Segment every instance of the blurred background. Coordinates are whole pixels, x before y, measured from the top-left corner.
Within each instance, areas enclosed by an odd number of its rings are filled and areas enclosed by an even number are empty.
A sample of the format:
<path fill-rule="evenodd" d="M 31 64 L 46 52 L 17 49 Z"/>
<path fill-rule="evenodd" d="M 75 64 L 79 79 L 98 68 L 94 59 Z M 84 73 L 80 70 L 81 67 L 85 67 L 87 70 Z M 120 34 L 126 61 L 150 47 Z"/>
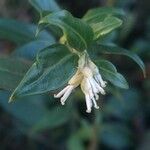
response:
<path fill-rule="evenodd" d="M 75 17 L 81 17 L 86 13 L 88 9 L 104 6 L 111 6 L 123 9 L 126 13 L 126 18 L 123 26 L 104 39 L 108 42 L 112 41 L 121 46 L 137 53 L 142 59 L 146 65 L 147 77 L 144 79 L 140 70 L 131 60 L 125 57 L 115 56 L 109 58 L 117 67 L 120 73 L 124 74 L 130 85 L 130 90 L 122 90 L 115 87 L 109 87 L 106 97 L 101 97 L 100 103 L 101 109 L 90 114 L 85 114 L 85 103 L 83 95 L 80 92 L 80 90 L 73 93 L 66 106 L 61 106 L 58 100 L 52 98 L 52 94 L 28 97 L 17 101 L 12 104 L 8 104 L 8 99 L 12 90 L 16 87 L 23 76 L 15 76 L 15 66 L 21 65 L 19 66 L 22 67 L 22 72 L 26 72 L 34 60 L 36 53 L 43 45 L 39 38 L 38 43 L 34 38 L 35 31 L 37 23 L 39 19 L 39 15 L 35 9 L 30 4 L 27 0 L 0 0 L 0 79 L 0 150 L 67 150 L 150 150 L 150 82 L 149 78 L 150 72 L 150 0 L 63 0 L 52 1 L 52 10 L 63 9 L 68 9 Z M 49 40 L 50 45 L 56 41 L 53 35 L 43 32 L 40 38 Z M 3 70 L 4 63 L 12 72 L 4 75 L 4 71 L 8 73 L 8 70 Z M 7 55 L 7 60 L 2 58 Z"/>

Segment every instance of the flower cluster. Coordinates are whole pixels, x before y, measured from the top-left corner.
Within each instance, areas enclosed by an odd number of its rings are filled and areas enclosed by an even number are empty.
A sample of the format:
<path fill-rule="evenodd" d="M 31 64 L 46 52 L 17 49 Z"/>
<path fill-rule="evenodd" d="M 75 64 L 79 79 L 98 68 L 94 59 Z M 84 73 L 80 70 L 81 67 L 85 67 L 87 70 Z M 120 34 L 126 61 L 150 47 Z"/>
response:
<path fill-rule="evenodd" d="M 87 109 L 86 112 L 89 113 L 91 112 L 91 109 L 93 105 L 97 110 L 99 107 L 96 102 L 99 98 L 99 96 L 98 94 L 100 93 L 104 95 L 105 95 L 105 91 L 104 89 L 106 86 L 106 81 L 103 80 L 99 71 L 97 67 L 90 59 L 87 54 L 88 53 L 84 53 L 80 58 L 78 62 L 78 69 L 74 76 L 70 79 L 67 86 L 61 91 L 59 93 L 54 95 L 55 98 L 61 98 L 61 104 L 64 105 L 65 103 L 65 102 L 73 90 L 80 85 L 83 92 L 85 94 L 86 104 Z"/>

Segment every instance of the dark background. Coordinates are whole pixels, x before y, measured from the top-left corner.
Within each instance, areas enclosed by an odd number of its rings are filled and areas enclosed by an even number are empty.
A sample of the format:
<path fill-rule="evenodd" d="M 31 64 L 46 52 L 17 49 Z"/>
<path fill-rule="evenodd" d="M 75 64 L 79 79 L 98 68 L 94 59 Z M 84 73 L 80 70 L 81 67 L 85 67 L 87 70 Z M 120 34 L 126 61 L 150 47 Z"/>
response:
<path fill-rule="evenodd" d="M 114 88 L 113 93 L 115 94 L 109 94 L 101 100 L 102 102 L 102 109 L 99 117 L 101 118 L 102 124 L 102 132 L 98 132 L 96 138 L 83 138 L 79 144 L 75 139 L 70 142 L 72 138 L 71 134 L 74 135 L 81 129 L 83 129 L 82 124 L 78 119 L 91 125 L 95 117 L 93 113 L 89 115 L 84 113 L 85 107 L 83 110 L 84 101 L 78 101 L 77 104 L 78 116 L 74 115 L 74 120 L 69 120 L 64 124 L 52 127 L 43 128 L 40 132 L 33 136 L 30 135 L 30 130 L 24 130 L 24 125 L 25 123 L 24 118 L 31 119 L 39 116 L 36 116 L 40 110 L 36 112 L 23 113 L 15 110 L 19 109 L 17 106 L 10 110 L 1 102 L 0 105 L 0 150 L 49 150 L 61 150 L 70 149 L 67 145 L 73 145 L 70 147 L 74 147 L 74 150 L 81 150 L 77 147 L 82 143 L 85 149 L 118 150 L 150 150 L 150 103 L 149 99 L 150 95 L 150 82 L 149 78 L 150 70 L 150 65 L 149 61 L 150 57 L 150 0 L 56 0 L 60 7 L 69 10 L 75 17 L 82 17 L 88 9 L 96 7 L 107 6 L 112 6 L 124 9 L 126 13 L 126 20 L 124 23 L 123 27 L 118 30 L 117 33 L 112 33 L 110 39 L 119 45 L 135 52 L 142 58 L 146 66 L 147 77 L 144 79 L 140 70 L 130 59 L 119 57 L 111 57 L 112 62 L 116 65 L 119 71 L 124 74 L 130 85 L 130 90 L 122 90 Z M 32 22 L 37 23 L 39 18 L 38 14 L 26 0 L 0 0 L 0 16 L 4 18 L 11 18 L 27 22 Z M 15 44 L 9 41 L 1 39 L 0 42 L 0 49 L 1 55 L 8 55 L 16 48 Z M 50 101 L 47 96 L 41 100 L 43 100 L 50 110 L 56 102 L 55 100 Z M 1 91 L 0 96 L 0 100 L 8 101 L 7 91 Z M 24 101 L 23 104 L 25 110 L 29 111 L 26 107 L 30 107 L 26 104 L 30 100 Z M 84 135 L 89 132 L 85 130 L 82 134 Z M 53 122 L 58 119 L 56 117 Z"/>

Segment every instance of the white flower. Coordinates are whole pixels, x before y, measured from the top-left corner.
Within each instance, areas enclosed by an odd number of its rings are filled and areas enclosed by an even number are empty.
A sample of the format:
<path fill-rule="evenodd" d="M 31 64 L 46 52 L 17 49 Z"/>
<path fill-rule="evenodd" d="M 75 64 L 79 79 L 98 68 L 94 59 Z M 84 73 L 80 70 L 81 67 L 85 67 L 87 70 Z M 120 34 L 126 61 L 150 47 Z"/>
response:
<path fill-rule="evenodd" d="M 101 74 L 100 75 L 99 70 L 95 64 L 90 60 L 89 61 L 89 65 L 93 73 L 93 76 L 96 81 L 102 86 L 100 87 L 104 87 L 102 88 L 106 87 L 107 82 L 103 80 Z"/>
<path fill-rule="evenodd" d="M 82 55 L 79 60 L 78 65 L 78 69 L 76 73 L 69 81 L 67 86 L 61 91 L 57 94 L 54 95 L 55 98 L 60 98 L 61 96 L 61 104 L 64 105 L 66 100 L 69 96 L 73 90 L 74 89 L 78 86 L 81 85 L 81 88 L 84 94 L 85 94 L 86 104 L 87 109 L 86 112 L 89 113 L 91 112 L 93 105 L 97 110 L 99 107 L 96 102 L 99 98 L 99 96 L 98 94 L 100 93 L 104 95 L 105 93 L 104 89 L 102 88 L 106 87 L 106 84 L 107 82 L 103 80 L 99 71 L 97 67 L 90 59 L 85 52 L 85 55 Z"/>
<path fill-rule="evenodd" d="M 73 90 L 74 89 L 78 86 L 79 86 L 82 80 L 82 75 L 78 69 L 76 73 L 71 79 L 70 79 L 67 86 L 61 91 L 57 94 L 54 94 L 55 99 L 56 98 L 60 98 L 61 96 L 61 99 L 60 100 L 62 105 L 66 104 L 65 103 L 65 102 Z"/>
<path fill-rule="evenodd" d="M 94 78 L 93 71 L 92 73 L 92 68 L 88 67 L 84 67 L 86 68 L 83 68 L 82 73 L 84 77 L 81 83 L 81 88 L 83 92 L 85 95 L 86 103 L 87 107 L 87 111 L 85 112 L 89 113 L 91 112 L 91 108 L 94 104 L 94 106 L 97 110 L 99 107 L 97 104 L 96 100 L 100 99 L 99 98 L 98 93 L 100 93 L 104 95 L 105 93 L 104 89 L 102 88 Z"/>

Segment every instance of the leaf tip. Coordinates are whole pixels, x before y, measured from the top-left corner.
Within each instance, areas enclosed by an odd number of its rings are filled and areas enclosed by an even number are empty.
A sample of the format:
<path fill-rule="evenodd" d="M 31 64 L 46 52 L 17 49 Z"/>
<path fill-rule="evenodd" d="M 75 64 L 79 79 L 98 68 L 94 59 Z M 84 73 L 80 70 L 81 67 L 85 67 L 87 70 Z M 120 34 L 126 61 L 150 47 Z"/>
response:
<path fill-rule="evenodd" d="M 16 98 L 17 97 L 13 94 L 12 94 L 9 99 L 8 103 L 9 103 L 13 102 Z"/>

